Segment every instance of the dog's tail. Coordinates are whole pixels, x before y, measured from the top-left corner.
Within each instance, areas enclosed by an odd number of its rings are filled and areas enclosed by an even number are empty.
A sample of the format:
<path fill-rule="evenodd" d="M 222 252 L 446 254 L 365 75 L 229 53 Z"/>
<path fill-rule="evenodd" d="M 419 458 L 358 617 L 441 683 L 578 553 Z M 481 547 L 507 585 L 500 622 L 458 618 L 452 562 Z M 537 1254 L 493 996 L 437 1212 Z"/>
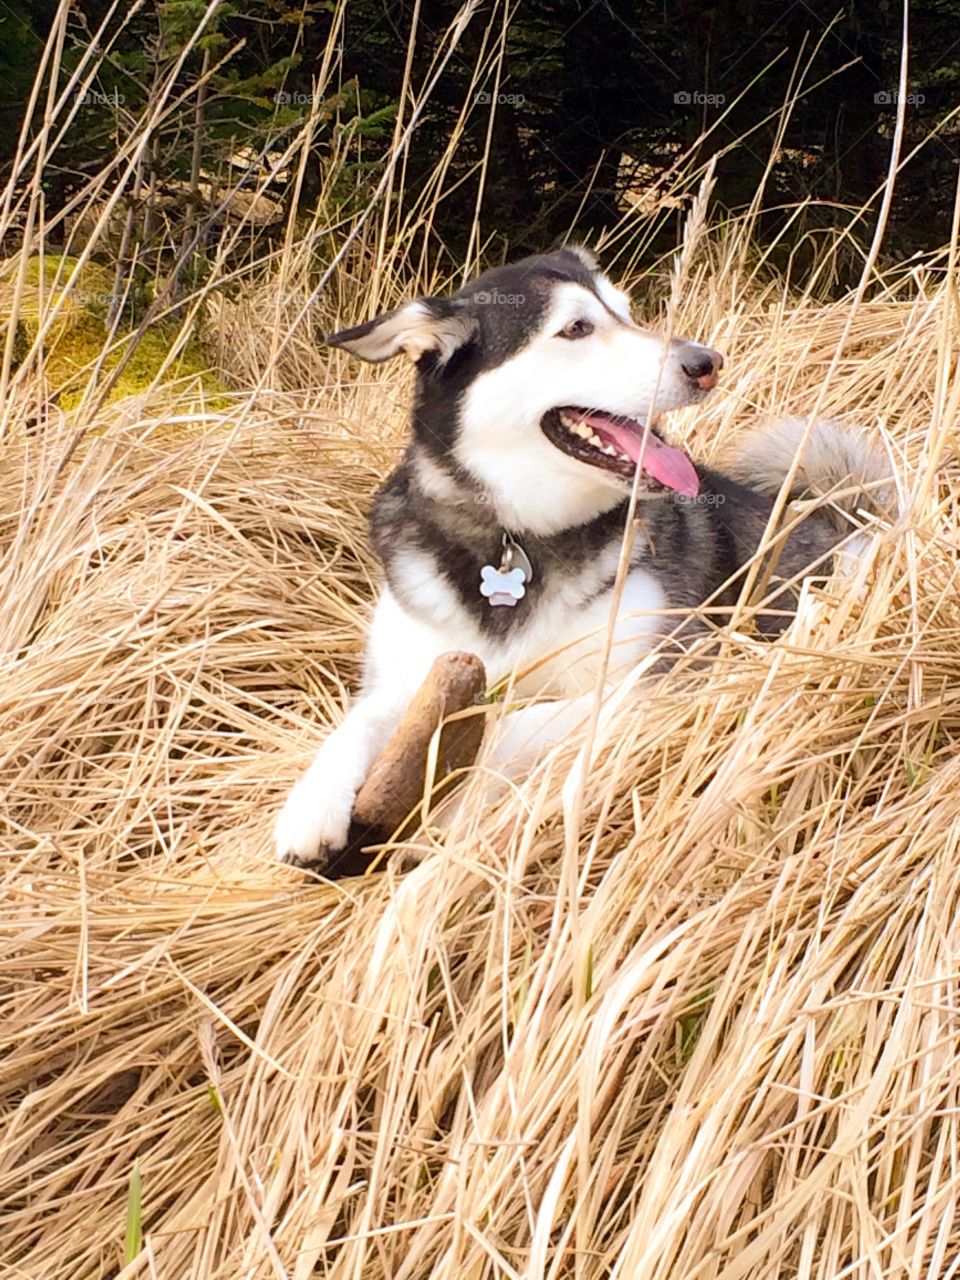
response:
<path fill-rule="evenodd" d="M 791 490 L 791 500 L 822 498 L 831 495 L 824 504 L 824 509 L 834 511 L 839 529 L 849 533 L 855 511 L 863 509 L 892 518 L 897 512 L 897 492 L 891 466 L 883 452 L 860 432 L 831 420 L 822 420 L 815 423 L 803 451 Z M 797 457 L 807 422 L 801 418 L 791 418 L 776 422 L 751 434 L 742 442 L 724 470 L 747 488 L 771 497 L 777 493 Z"/>

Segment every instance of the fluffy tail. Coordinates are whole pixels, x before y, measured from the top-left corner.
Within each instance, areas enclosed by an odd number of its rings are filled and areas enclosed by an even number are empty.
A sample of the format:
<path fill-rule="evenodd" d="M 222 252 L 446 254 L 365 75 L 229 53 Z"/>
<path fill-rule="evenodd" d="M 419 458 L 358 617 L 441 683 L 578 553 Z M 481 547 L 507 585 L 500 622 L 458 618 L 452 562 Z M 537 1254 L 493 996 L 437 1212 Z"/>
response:
<path fill-rule="evenodd" d="M 791 500 L 820 498 L 836 490 L 836 495 L 825 504 L 825 510 L 832 508 L 843 531 L 849 532 L 853 515 L 859 507 L 891 518 L 897 511 L 896 488 L 890 464 L 879 448 L 858 431 L 828 419 L 816 422 L 803 452 L 791 491 Z M 778 492 L 798 453 L 806 426 L 805 419 L 793 418 L 777 422 L 753 433 L 742 442 L 723 470 L 746 487 L 771 497 Z"/>

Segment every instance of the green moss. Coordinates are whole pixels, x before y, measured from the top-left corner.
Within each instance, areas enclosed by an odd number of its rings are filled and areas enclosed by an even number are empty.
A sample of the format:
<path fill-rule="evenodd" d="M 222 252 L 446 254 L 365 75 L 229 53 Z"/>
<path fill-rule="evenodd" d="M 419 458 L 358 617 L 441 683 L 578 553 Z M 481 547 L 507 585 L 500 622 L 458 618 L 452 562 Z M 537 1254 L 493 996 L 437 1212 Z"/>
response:
<path fill-rule="evenodd" d="M 93 317 L 85 317 L 61 336 L 46 356 L 45 371 L 51 384 L 59 389 L 59 402 L 66 411 L 74 408 L 81 402 L 89 377 L 106 339 L 105 326 Z M 107 397 L 108 403 L 148 391 L 163 366 L 174 339 L 174 331 L 156 325 L 142 335 Z M 195 342 L 188 342 L 175 360 L 170 363 L 163 376 L 164 383 L 178 381 L 178 398 L 186 411 L 202 403 L 208 408 L 223 408 L 228 402 L 224 387 L 210 371 L 202 352 Z M 103 385 L 126 356 L 128 345 L 119 345 L 103 359 L 99 381 Z"/>
<path fill-rule="evenodd" d="M 47 342 L 55 342 L 62 332 L 88 316 L 107 317 L 114 282 L 111 273 L 100 264 L 89 262 L 80 267 L 77 258 L 69 255 L 49 255 L 31 257 L 26 264 L 25 288 L 20 307 L 20 318 L 32 342 L 39 328 L 41 309 L 48 311 L 55 305 L 62 302 L 61 312 L 48 333 Z M 12 290 L 12 275 L 6 275 L 5 285 Z"/>
<path fill-rule="evenodd" d="M 112 296 L 113 272 L 97 263 L 87 263 L 80 267 L 75 257 L 47 255 L 28 260 L 19 314 L 18 335 L 22 330 L 26 345 L 33 343 L 40 329 L 41 315 L 62 299 L 62 311 L 44 336 L 44 376 L 63 409 L 70 410 L 79 405 L 108 338 L 106 320 Z M 186 412 L 201 405 L 215 409 L 228 405 L 227 389 L 210 369 L 200 345 L 191 338 L 163 374 L 163 383 L 178 382 L 178 400 Z M 108 403 L 147 391 L 164 364 L 177 332 L 174 326 L 158 324 L 148 329 L 141 337 L 106 399 Z M 102 386 L 126 356 L 130 346 L 119 340 L 131 330 L 118 329 L 112 350 L 101 362 L 98 382 Z M 13 298 L 14 273 L 7 269 L 0 284 L 0 305 Z"/>

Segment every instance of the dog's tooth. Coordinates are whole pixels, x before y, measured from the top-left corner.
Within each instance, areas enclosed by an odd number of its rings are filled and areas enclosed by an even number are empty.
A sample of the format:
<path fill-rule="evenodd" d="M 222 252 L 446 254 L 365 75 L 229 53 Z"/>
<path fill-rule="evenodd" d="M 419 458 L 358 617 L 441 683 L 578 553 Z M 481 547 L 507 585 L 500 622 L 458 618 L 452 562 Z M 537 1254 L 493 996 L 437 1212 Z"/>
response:
<path fill-rule="evenodd" d="M 588 437 L 590 443 L 598 448 L 602 448 L 603 442 L 597 434 L 591 431 Z"/>
<path fill-rule="evenodd" d="M 604 454 L 611 456 L 616 456 L 616 450 L 612 444 L 608 444 L 603 447 Z"/>

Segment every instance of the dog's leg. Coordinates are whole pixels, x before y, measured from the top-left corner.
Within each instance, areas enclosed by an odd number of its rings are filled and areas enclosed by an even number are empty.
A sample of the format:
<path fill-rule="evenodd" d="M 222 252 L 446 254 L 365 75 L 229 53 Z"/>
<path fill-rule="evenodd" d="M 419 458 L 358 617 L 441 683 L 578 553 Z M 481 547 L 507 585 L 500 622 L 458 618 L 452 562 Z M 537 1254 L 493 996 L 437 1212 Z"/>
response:
<path fill-rule="evenodd" d="M 400 721 L 410 701 L 437 655 L 448 647 L 432 631 L 404 613 L 389 591 L 385 591 L 376 609 L 368 640 L 365 677 L 361 697 L 334 731 L 326 739 L 304 777 L 292 789 L 275 825 L 275 840 L 278 859 L 296 865 L 322 865 L 346 845 L 355 796 L 376 757 Z"/>
<path fill-rule="evenodd" d="M 296 865 L 321 864 L 345 846 L 355 796 L 377 754 L 401 719 L 408 700 L 405 690 L 394 696 L 386 690 L 379 694 L 360 697 L 338 728 L 327 737 L 307 772 L 293 788 L 276 822 L 275 835 L 277 854 L 280 860 Z"/>
<path fill-rule="evenodd" d="M 499 724 L 495 740 L 492 744 L 490 760 L 496 771 L 506 777 L 514 780 L 524 776 L 549 749 L 564 741 L 587 723 L 595 694 L 589 693 L 574 698 L 536 704 L 508 713 Z"/>
<path fill-rule="evenodd" d="M 508 714 L 501 720 L 492 750 L 492 761 L 497 771 L 515 780 L 527 773 L 549 749 L 565 740 L 584 726 L 591 712 L 595 693 L 590 691 L 559 701 L 536 704 Z M 628 574 L 621 597 L 619 613 L 614 626 L 606 672 L 606 686 L 608 690 L 622 682 L 672 625 L 656 612 L 663 601 L 662 594 L 646 573 L 641 571 Z M 593 684 L 599 677 L 598 653 L 606 639 L 597 635 L 592 642 L 593 652 L 587 651 L 582 660 Z M 686 649 L 683 643 L 676 643 L 667 661 L 671 662 Z M 573 687 L 583 687 L 583 681 L 577 680 Z"/>
<path fill-rule="evenodd" d="M 674 616 L 657 615 L 657 607 L 663 600 L 644 571 L 628 574 L 620 600 L 620 607 L 611 639 L 611 648 L 606 670 L 605 696 L 631 674 L 656 645 L 660 643 L 660 655 L 649 661 L 642 681 L 652 681 L 667 672 L 710 632 L 702 620 L 693 615 L 680 621 Z M 569 738 L 585 726 L 592 711 L 595 693 L 591 691 L 564 700 L 532 705 L 504 716 L 500 722 L 492 748 L 491 761 L 498 773 L 513 780 L 521 778 L 553 747 Z M 587 655 L 587 670 L 592 671 L 598 664 Z"/>

